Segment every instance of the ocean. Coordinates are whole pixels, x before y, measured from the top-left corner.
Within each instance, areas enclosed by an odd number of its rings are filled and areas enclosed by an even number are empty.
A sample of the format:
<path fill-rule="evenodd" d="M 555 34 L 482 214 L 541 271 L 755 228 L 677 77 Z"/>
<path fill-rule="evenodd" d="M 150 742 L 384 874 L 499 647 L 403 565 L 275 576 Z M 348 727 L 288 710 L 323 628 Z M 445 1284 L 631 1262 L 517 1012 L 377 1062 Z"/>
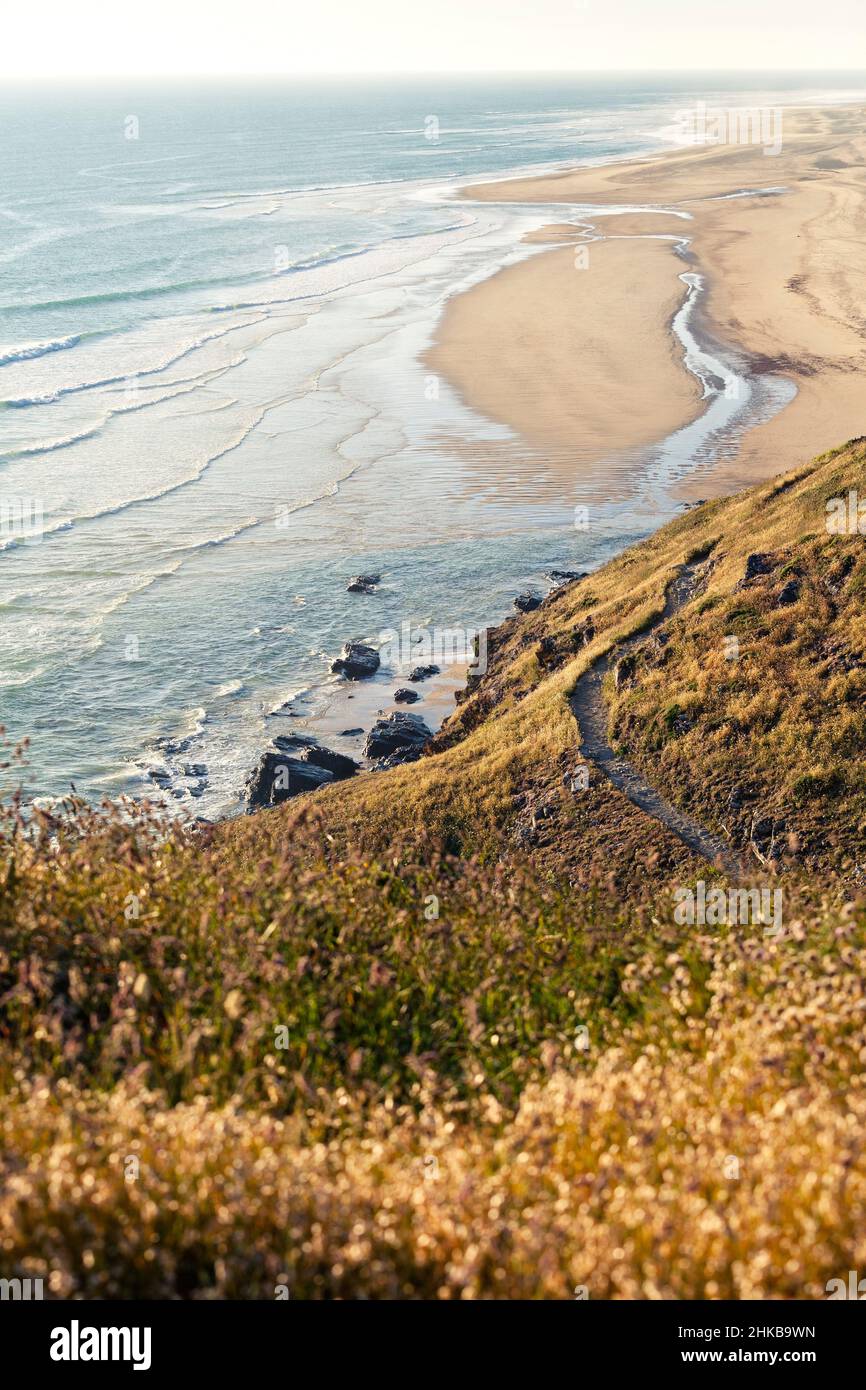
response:
<path fill-rule="evenodd" d="M 12 738 L 31 738 L 24 785 L 31 796 L 146 794 L 158 780 L 179 811 L 213 817 L 237 812 L 244 778 L 298 699 L 310 715 L 333 687 L 329 664 L 347 638 L 369 639 L 405 624 L 474 631 L 506 615 L 518 590 L 543 583 L 548 569 L 588 569 L 672 515 L 668 485 L 710 452 L 726 418 L 610 466 L 635 484 L 627 505 L 593 497 L 595 525 L 575 527 L 581 477 L 563 492 L 562 473 L 514 466 L 529 450 L 506 429 L 475 414 L 420 361 L 446 298 L 533 250 L 520 237 L 551 219 L 550 209 L 460 202 L 454 191 L 471 180 L 645 154 L 664 146 L 677 111 L 701 101 L 731 105 L 846 97 L 854 84 L 846 74 L 737 77 L 697 75 L 231 82 L 6 87 L 0 95 L 0 717 Z M 709 413 L 726 414 L 720 381 L 737 363 L 711 361 L 705 377 Z M 373 570 L 383 577 L 375 597 L 347 594 L 347 578 Z M 700 351 L 683 322 L 682 342 L 700 376 Z"/>

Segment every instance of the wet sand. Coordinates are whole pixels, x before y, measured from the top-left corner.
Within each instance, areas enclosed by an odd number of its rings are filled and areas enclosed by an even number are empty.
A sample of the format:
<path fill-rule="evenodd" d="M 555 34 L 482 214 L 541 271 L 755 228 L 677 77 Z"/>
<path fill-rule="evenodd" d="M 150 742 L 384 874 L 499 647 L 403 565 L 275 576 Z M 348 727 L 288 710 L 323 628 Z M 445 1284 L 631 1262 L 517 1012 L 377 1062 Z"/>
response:
<path fill-rule="evenodd" d="M 296 697 L 286 708 L 271 715 L 268 721 L 271 735 L 310 734 L 324 745 L 364 763 L 362 749 L 366 736 L 377 720 L 396 710 L 418 714 L 434 733 L 456 708 L 455 694 L 466 685 L 466 666 L 458 663 L 421 682 L 410 684 L 406 678 L 408 672 L 398 675 L 379 672 L 372 678 L 356 681 L 337 679 L 332 684 L 314 688 Z M 416 703 L 397 703 L 392 696 L 400 688 L 414 689 L 420 697 Z"/>
<path fill-rule="evenodd" d="M 540 253 L 498 274 L 449 302 L 434 345 L 427 355 L 427 366 L 449 379 L 473 408 L 510 426 L 539 449 L 558 448 L 569 477 L 574 466 L 573 449 L 598 453 L 627 449 L 662 436 L 698 415 L 702 403 L 697 380 L 683 367 L 682 352 L 670 330 L 671 322 L 687 291 L 679 276 L 686 268 L 668 240 L 626 238 L 571 245 Z"/>
<path fill-rule="evenodd" d="M 692 264 L 706 280 L 700 321 L 719 345 L 748 353 L 753 373 L 779 373 L 795 383 L 798 394 L 778 415 L 748 432 L 734 455 L 682 486 L 682 496 L 728 491 L 806 462 L 816 454 L 866 431 L 866 268 L 862 253 L 862 229 L 866 216 L 866 114 L 860 106 L 783 111 L 781 151 L 767 156 L 760 145 L 716 145 L 673 150 L 659 157 L 466 188 L 464 197 L 524 204 L 562 204 L 569 222 L 552 223 L 530 237 L 560 245 L 503 271 L 448 304 L 428 361 L 451 381 L 469 403 L 537 445 L 570 446 L 577 461 L 599 450 L 649 446 L 694 416 L 699 401 L 668 329 L 682 265 L 670 241 L 652 238 L 688 236 Z M 589 243 L 587 270 L 568 269 L 575 250 L 560 243 L 571 236 L 576 246 L 588 233 L 605 239 Z M 649 210 L 606 215 L 620 206 Z"/>

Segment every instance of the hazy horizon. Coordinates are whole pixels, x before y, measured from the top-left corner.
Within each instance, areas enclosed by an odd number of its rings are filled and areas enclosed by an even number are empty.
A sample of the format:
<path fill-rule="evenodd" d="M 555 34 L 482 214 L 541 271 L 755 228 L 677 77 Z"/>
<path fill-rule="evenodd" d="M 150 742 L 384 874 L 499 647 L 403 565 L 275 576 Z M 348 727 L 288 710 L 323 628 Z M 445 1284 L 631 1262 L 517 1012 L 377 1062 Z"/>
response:
<path fill-rule="evenodd" d="M 269 0 L 249 0 L 241 9 L 231 0 L 152 0 L 146 19 L 131 36 L 129 15 L 106 0 L 81 0 L 73 9 L 59 0 L 44 0 L 8 14 L 0 63 L 0 77 L 28 80 L 101 77 L 356 76 L 366 75 L 654 72 L 852 71 L 848 55 L 865 33 L 859 0 L 826 0 L 817 22 L 811 0 L 731 0 L 716 9 L 697 10 L 686 0 L 662 0 L 650 10 L 642 0 L 621 0 L 613 8 L 592 0 L 538 0 L 531 18 L 516 0 L 440 0 L 434 12 L 408 10 L 402 0 L 370 0 L 362 9 L 348 0 L 327 0 L 317 8 Z M 711 70 L 699 61 L 708 52 L 716 59 Z"/>
<path fill-rule="evenodd" d="M 844 67 L 812 66 L 768 67 L 760 65 L 752 67 L 630 67 L 589 69 L 573 68 L 480 69 L 474 70 L 423 69 L 399 71 L 377 70 L 316 70 L 302 71 L 278 70 L 250 72 L 229 71 L 197 72 L 125 72 L 120 70 L 98 73 L 11 74 L 0 71 L 0 80 L 9 85 L 17 83 L 24 85 L 100 82 L 106 85 L 131 79 L 147 82 L 220 82 L 229 79 L 242 83 L 289 79 L 297 80 L 378 81 L 411 82 L 421 78 L 473 81 L 480 78 L 504 80 L 534 78 L 568 79 L 587 78 L 597 79 L 642 76 L 649 78 L 682 77 L 793 77 L 846 75 L 866 82 L 866 67 Z"/>

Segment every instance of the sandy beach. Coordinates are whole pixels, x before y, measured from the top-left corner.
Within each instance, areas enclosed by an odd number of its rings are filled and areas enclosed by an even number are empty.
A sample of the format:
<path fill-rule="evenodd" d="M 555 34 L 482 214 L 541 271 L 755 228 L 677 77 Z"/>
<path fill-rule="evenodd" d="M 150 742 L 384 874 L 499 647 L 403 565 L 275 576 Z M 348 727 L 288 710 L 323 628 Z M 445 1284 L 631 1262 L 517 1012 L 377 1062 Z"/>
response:
<path fill-rule="evenodd" d="M 437 343 L 428 355 L 429 365 L 455 383 L 471 406 L 512 426 L 526 439 L 543 449 L 558 448 L 567 468 L 575 445 L 596 453 L 627 448 L 664 435 L 700 411 L 700 394 L 696 378 L 686 371 L 669 325 L 686 292 L 679 277 L 684 268 L 670 241 L 646 238 L 580 242 L 534 255 L 451 301 Z"/>
<path fill-rule="evenodd" d="M 463 189 L 464 198 L 526 204 L 561 204 L 571 215 L 532 234 L 531 240 L 552 247 L 498 274 L 449 303 L 428 360 L 474 406 L 541 448 L 556 444 L 592 469 L 592 454 L 651 445 L 701 410 L 696 384 L 682 365 L 682 350 L 670 332 L 671 318 L 685 291 L 677 276 L 689 268 L 705 277 L 698 322 L 711 342 L 748 354 L 752 374 L 771 371 L 794 382 L 798 394 L 777 416 L 747 432 L 736 453 L 682 487 L 683 496 L 720 493 L 807 462 L 815 454 L 864 432 L 862 373 L 866 367 L 866 275 L 861 250 L 865 195 L 866 114 L 860 106 L 783 110 L 781 150 L 767 156 L 761 144 L 722 144 L 673 149 L 661 156 L 541 177 L 487 183 Z M 675 238 L 689 238 L 689 265 L 674 253 Z"/>
<path fill-rule="evenodd" d="M 456 695 L 466 686 L 467 670 L 464 663 L 455 663 L 422 682 L 409 684 L 407 675 L 380 670 L 371 680 L 352 681 L 338 680 L 295 697 L 286 708 L 271 716 L 271 735 L 310 734 L 335 749 L 363 762 L 363 747 L 367 734 L 377 721 L 398 710 L 421 717 L 433 733 L 456 707 Z M 418 694 L 418 700 L 412 703 L 394 701 L 394 691 L 407 686 Z"/>

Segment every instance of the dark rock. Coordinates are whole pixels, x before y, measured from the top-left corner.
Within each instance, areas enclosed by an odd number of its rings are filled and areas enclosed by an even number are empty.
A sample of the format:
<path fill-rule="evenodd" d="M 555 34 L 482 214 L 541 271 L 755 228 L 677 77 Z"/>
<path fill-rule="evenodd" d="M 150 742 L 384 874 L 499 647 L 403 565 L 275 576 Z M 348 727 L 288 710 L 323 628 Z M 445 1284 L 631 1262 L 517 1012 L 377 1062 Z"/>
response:
<path fill-rule="evenodd" d="M 547 635 L 539 642 L 535 652 L 537 661 L 543 670 L 553 670 L 562 662 L 562 656 L 555 637 L 551 635 Z"/>
<path fill-rule="evenodd" d="M 370 594 L 375 592 L 381 577 L 379 574 L 369 574 L 367 575 L 359 575 L 350 579 L 347 585 L 347 591 Z"/>
<path fill-rule="evenodd" d="M 158 749 L 168 756 L 175 756 L 186 751 L 189 747 L 192 741 L 192 735 L 182 739 L 172 739 L 166 736 L 160 736 L 154 740 L 154 747 Z"/>
<path fill-rule="evenodd" d="M 777 822 L 772 816 L 762 815 L 759 811 L 753 818 L 751 830 L 751 838 L 759 845 L 769 842 L 772 838 L 777 827 Z"/>
<path fill-rule="evenodd" d="M 304 792 L 312 791 L 334 780 L 332 772 L 312 764 L 288 757 L 283 752 L 268 750 L 262 757 L 258 766 L 251 775 L 245 787 L 248 810 L 255 810 L 284 801 Z"/>
<path fill-rule="evenodd" d="M 573 647 L 578 649 L 590 643 L 595 638 L 595 629 L 593 621 L 591 617 L 587 617 L 583 622 L 577 625 L 572 631 L 571 640 Z"/>
<path fill-rule="evenodd" d="M 753 814 L 748 839 L 749 847 L 761 863 L 767 864 L 781 859 L 781 846 L 776 839 L 786 831 L 786 821 L 763 813 L 760 810 Z"/>
<path fill-rule="evenodd" d="M 421 698 L 418 692 L 404 687 L 395 691 L 394 696 L 395 703 L 415 703 Z"/>
<path fill-rule="evenodd" d="M 354 775 L 359 769 L 359 764 L 348 756 L 318 745 L 302 749 L 300 756 L 303 761 L 316 767 L 325 769 L 333 774 L 334 780 L 343 780 Z"/>
<path fill-rule="evenodd" d="M 348 737 L 356 737 L 361 735 L 364 731 L 363 727 L 358 727 L 356 728 L 351 728 L 342 730 L 339 736 Z"/>
<path fill-rule="evenodd" d="M 777 606 L 787 606 L 797 602 L 800 595 L 800 585 L 798 580 L 791 578 L 784 586 L 778 595 L 776 600 Z"/>
<path fill-rule="evenodd" d="M 331 663 L 332 672 L 342 672 L 349 680 L 357 680 L 371 677 L 380 666 L 380 655 L 375 649 L 360 642 L 349 642 L 344 645 L 340 656 Z"/>
<path fill-rule="evenodd" d="M 754 793 L 736 784 L 730 791 L 728 797 L 728 803 L 732 810 L 737 811 L 741 808 L 746 800 L 752 799 Z"/>
<path fill-rule="evenodd" d="M 523 613 L 527 613 L 533 611 L 539 607 L 542 601 L 539 596 L 527 590 L 517 596 L 514 600 L 514 606 L 517 611 Z"/>
<path fill-rule="evenodd" d="M 540 667 L 546 671 L 553 671 L 572 658 L 574 652 L 592 641 L 595 635 L 595 629 L 591 618 L 587 618 L 573 629 L 570 634 L 563 633 L 561 637 L 549 634 L 541 639 L 535 649 L 535 655 Z"/>
<path fill-rule="evenodd" d="M 171 774 L 167 769 L 161 768 L 153 768 L 147 770 L 147 776 L 152 780 L 161 784 L 168 783 L 171 779 Z"/>
<path fill-rule="evenodd" d="M 433 664 L 414 667 L 408 678 L 409 681 L 414 683 L 419 682 L 440 673 L 440 666 Z"/>
<path fill-rule="evenodd" d="M 816 646 L 816 657 L 824 666 L 824 673 L 828 674 L 849 671 L 860 668 L 862 664 L 860 658 L 839 642 L 834 642 L 825 637 Z"/>
<path fill-rule="evenodd" d="M 614 671 L 614 681 L 615 689 L 619 690 L 633 677 L 635 666 L 635 661 L 634 656 L 629 654 L 621 658 L 616 664 Z"/>
<path fill-rule="evenodd" d="M 314 736 L 296 733 L 285 735 L 278 735 L 273 740 L 274 747 L 284 751 L 297 751 L 306 747 L 315 747 L 317 742 Z"/>
<path fill-rule="evenodd" d="M 359 770 L 359 764 L 345 755 L 321 746 L 314 737 L 304 734 L 292 734 L 277 736 L 273 741 L 276 748 L 282 752 L 288 751 L 295 752 L 302 761 L 327 770 L 333 774 L 335 780 L 342 780 L 352 775 Z"/>
<path fill-rule="evenodd" d="M 388 756 L 378 760 L 376 766 L 378 770 L 384 770 L 416 761 L 421 757 L 422 748 L 407 747 L 398 749 Z"/>
<path fill-rule="evenodd" d="M 185 764 L 183 770 L 185 776 L 201 778 L 207 775 L 208 769 L 206 765 L 197 763 Z"/>
<path fill-rule="evenodd" d="M 554 569 L 548 572 L 547 576 L 554 584 L 558 585 L 577 581 L 587 577 L 588 572 L 583 571 L 579 572 L 575 571 Z"/>
<path fill-rule="evenodd" d="M 401 711 L 397 711 L 376 722 L 366 739 L 363 752 L 370 759 L 386 759 L 399 751 L 402 755 L 400 761 L 407 761 L 406 753 L 412 753 L 417 756 L 432 736 L 431 731 L 420 716 Z"/>
<path fill-rule="evenodd" d="M 742 583 L 748 584 L 758 577 L 772 572 L 773 564 L 770 556 L 764 553 L 754 553 L 747 557 L 745 573 Z"/>
<path fill-rule="evenodd" d="M 555 803 L 538 799 L 525 804 L 515 825 L 513 836 L 518 845 L 527 846 L 538 844 L 541 832 L 545 828 L 543 823 L 555 817 L 556 811 Z"/>

